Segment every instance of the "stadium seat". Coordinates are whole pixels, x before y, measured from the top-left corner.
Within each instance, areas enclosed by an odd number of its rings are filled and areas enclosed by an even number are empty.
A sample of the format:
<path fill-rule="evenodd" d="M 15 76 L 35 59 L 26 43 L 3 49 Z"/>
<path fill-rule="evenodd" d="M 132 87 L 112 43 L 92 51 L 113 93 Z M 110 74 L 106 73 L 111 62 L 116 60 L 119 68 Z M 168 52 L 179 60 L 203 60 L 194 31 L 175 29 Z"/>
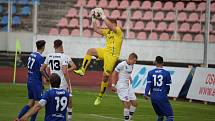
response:
<path fill-rule="evenodd" d="M 90 25 L 90 21 L 87 19 L 83 19 L 83 24 L 82 22 L 83 28 L 90 28 L 91 26 Z"/>
<path fill-rule="evenodd" d="M 209 36 L 209 42 L 211 42 L 215 43 L 215 35 L 211 34 Z"/>
<path fill-rule="evenodd" d="M 197 13 L 191 13 L 188 18 L 187 21 L 190 22 L 196 22 L 200 19 L 199 18 Z"/>
<path fill-rule="evenodd" d="M 193 24 L 190 31 L 194 33 L 198 33 L 201 32 L 201 24 L 200 23 L 197 23 Z"/>
<path fill-rule="evenodd" d="M 183 36 L 182 41 L 186 41 L 189 42 L 193 41 L 192 36 L 191 34 L 187 33 Z"/>
<path fill-rule="evenodd" d="M 150 10 L 152 6 L 152 3 L 149 1 L 143 1 L 142 5 L 141 5 L 140 9 L 146 10 Z"/>
<path fill-rule="evenodd" d="M 58 35 L 59 32 L 57 28 L 51 28 L 49 32 L 49 35 Z"/>
<path fill-rule="evenodd" d="M 160 22 L 157 26 L 156 31 L 163 32 L 161 31 L 166 31 L 167 29 L 167 24 L 164 22 Z"/>
<path fill-rule="evenodd" d="M 148 39 L 151 40 L 158 40 L 158 36 L 156 32 L 151 32 L 149 35 Z"/>
<path fill-rule="evenodd" d="M 132 15 L 131 19 L 140 20 L 142 17 L 142 12 L 139 10 L 138 10 L 134 11 L 134 13 Z"/>
<path fill-rule="evenodd" d="M 190 24 L 186 23 L 182 23 L 180 27 L 179 28 L 179 32 L 188 32 L 190 29 Z"/>
<path fill-rule="evenodd" d="M 89 0 L 86 6 L 88 8 L 95 8 L 97 5 L 97 1 L 95 0 Z"/>
<path fill-rule="evenodd" d="M 143 30 L 150 31 L 155 29 L 155 23 L 152 21 L 151 21 L 147 23 L 145 29 Z"/>
<path fill-rule="evenodd" d="M 200 15 L 200 19 L 199 20 L 200 22 L 204 22 L 205 20 L 205 13 L 204 13 Z"/>
<path fill-rule="evenodd" d="M 122 1 L 121 1 L 120 5 L 117 7 L 120 9 L 127 9 L 129 6 L 129 4 L 128 0 L 124 0 Z"/>
<path fill-rule="evenodd" d="M 103 37 L 101 35 L 95 32 L 94 31 L 92 36 L 98 38 Z"/>
<path fill-rule="evenodd" d="M 57 26 L 62 27 L 66 27 L 68 25 L 68 21 L 67 18 L 63 18 L 65 17 L 61 18 L 62 19 L 58 22 Z"/>
<path fill-rule="evenodd" d="M 182 2 L 178 2 L 175 4 L 175 8 L 180 11 L 183 10 L 184 10 L 184 3 Z"/>
<path fill-rule="evenodd" d="M 128 39 L 135 39 L 135 32 L 131 31 L 130 31 L 128 35 Z"/>
<path fill-rule="evenodd" d="M 186 11 L 192 11 L 196 10 L 196 6 L 195 2 L 189 2 L 186 7 L 185 10 Z"/>
<path fill-rule="evenodd" d="M 127 29 L 128 26 L 129 29 L 133 28 L 133 22 L 131 21 L 128 22 L 126 21 L 123 27 L 123 29 Z"/>
<path fill-rule="evenodd" d="M 89 29 L 85 29 L 83 32 L 83 36 L 86 37 L 91 37 L 91 31 Z"/>
<path fill-rule="evenodd" d="M 215 23 L 215 14 L 212 16 L 211 23 Z"/>
<path fill-rule="evenodd" d="M 135 0 L 131 2 L 130 8 L 132 9 L 136 9 L 140 8 L 140 1 L 139 0 Z"/>
<path fill-rule="evenodd" d="M 2 5 L 0 5 L 0 13 L 1 15 L 4 11 L 4 9 Z"/>
<path fill-rule="evenodd" d="M 161 10 L 162 6 L 162 5 L 161 1 L 158 1 L 154 2 L 152 9 L 155 10 Z"/>
<path fill-rule="evenodd" d="M 187 19 L 187 14 L 184 12 L 180 12 L 177 17 L 177 20 L 180 21 L 186 21 Z"/>
<path fill-rule="evenodd" d="M 69 10 L 66 16 L 67 17 L 72 17 L 70 18 L 74 17 L 77 17 L 78 16 L 78 12 L 77 9 L 73 8 L 69 9 Z"/>
<path fill-rule="evenodd" d="M 75 18 L 74 18 L 72 19 L 71 19 L 68 26 L 66 27 L 71 28 L 78 28 L 79 26 L 79 20 Z"/>
<path fill-rule="evenodd" d="M 168 12 L 165 18 L 163 19 L 166 21 L 174 21 L 176 13 L 175 15 L 175 12 Z"/>
<path fill-rule="evenodd" d="M 87 5 L 86 4 L 85 0 L 77 0 L 77 2 L 75 6 L 75 7 L 79 7 Z"/>
<path fill-rule="evenodd" d="M 210 33 L 212 33 L 213 29 L 212 23 L 211 25 L 210 23 L 209 28 Z M 202 25 L 202 30 L 203 34 L 205 31 L 205 27 L 206 26 Z"/>
<path fill-rule="evenodd" d="M 152 11 L 146 11 L 144 14 L 142 19 L 145 20 L 152 20 L 153 16 L 153 15 Z"/>
<path fill-rule="evenodd" d="M 167 33 L 161 33 L 159 39 L 159 40 L 163 41 L 170 40 L 169 34 Z"/>
<path fill-rule="evenodd" d="M 122 19 L 127 19 L 128 17 L 128 13 L 126 9 L 125 11 L 123 11 L 121 16 L 119 17 Z"/>
<path fill-rule="evenodd" d="M 174 22 L 170 23 L 166 31 L 169 32 L 174 32 L 176 29 L 176 24 L 177 23 Z"/>
<path fill-rule="evenodd" d="M 146 33 L 144 32 L 139 32 L 137 36 L 137 39 L 146 40 L 147 36 L 146 38 Z"/>
<path fill-rule="evenodd" d="M 21 15 L 25 16 L 29 16 L 31 13 L 31 8 L 28 6 L 23 6 L 25 7 L 21 8 Z"/>
<path fill-rule="evenodd" d="M 169 1 L 167 3 L 166 1 L 163 8 L 161 9 L 165 11 L 170 11 L 174 10 L 174 6 L 173 2 Z"/>
<path fill-rule="evenodd" d="M 20 25 L 21 24 L 21 20 L 20 16 L 13 16 L 12 21 L 12 25 L 15 26 Z"/>
<path fill-rule="evenodd" d="M 118 6 L 118 1 L 116 0 L 111 0 L 109 3 L 108 8 L 112 9 L 116 9 Z"/>
<path fill-rule="evenodd" d="M 211 12 L 215 13 L 215 3 L 214 1 L 211 5 Z"/>
<path fill-rule="evenodd" d="M 0 0 L 0 3 L 8 3 L 8 0 Z"/>
<path fill-rule="evenodd" d="M 171 39 L 172 40 L 181 40 L 181 36 L 177 33 L 176 34 L 172 34 Z"/>
<path fill-rule="evenodd" d="M 20 4 L 25 4 L 23 5 L 29 4 L 29 1 L 27 0 L 18 0 L 17 3 Z"/>
<path fill-rule="evenodd" d="M 8 16 L 6 15 L 2 17 L 0 24 L 3 25 L 7 25 L 8 23 Z"/>
<path fill-rule="evenodd" d="M 75 36 L 80 36 L 80 30 L 78 29 L 73 29 L 70 35 Z"/>
<path fill-rule="evenodd" d="M 206 9 L 206 2 L 202 2 L 198 5 L 197 10 L 197 11 L 204 12 Z"/>
<path fill-rule="evenodd" d="M 194 37 L 194 41 L 197 42 L 203 42 L 204 40 L 204 36 L 202 34 L 198 34 Z"/>
<path fill-rule="evenodd" d="M 107 8 L 108 7 L 108 3 L 107 0 L 100 0 L 98 4 L 98 7 L 103 8 Z"/>
<path fill-rule="evenodd" d="M 156 21 L 160 21 L 164 19 L 164 13 L 161 11 L 160 11 L 156 13 L 154 19 L 152 20 Z"/>
<path fill-rule="evenodd" d="M 133 29 L 134 30 L 138 30 L 139 31 L 144 29 L 144 23 L 141 21 L 137 21 L 134 26 Z"/>
<path fill-rule="evenodd" d="M 60 32 L 60 35 L 64 36 L 68 36 L 69 34 L 69 30 L 67 28 L 63 28 Z"/>
<path fill-rule="evenodd" d="M 83 13 L 82 14 L 83 18 L 89 18 L 91 16 L 87 13 L 90 12 L 86 9 L 83 9 Z"/>
<path fill-rule="evenodd" d="M 120 18 L 120 11 L 118 10 L 113 10 L 111 14 L 110 18 L 116 19 Z"/>
<path fill-rule="evenodd" d="M 108 9 L 104 9 L 104 14 L 107 16 L 105 17 L 110 17 L 110 11 Z"/>

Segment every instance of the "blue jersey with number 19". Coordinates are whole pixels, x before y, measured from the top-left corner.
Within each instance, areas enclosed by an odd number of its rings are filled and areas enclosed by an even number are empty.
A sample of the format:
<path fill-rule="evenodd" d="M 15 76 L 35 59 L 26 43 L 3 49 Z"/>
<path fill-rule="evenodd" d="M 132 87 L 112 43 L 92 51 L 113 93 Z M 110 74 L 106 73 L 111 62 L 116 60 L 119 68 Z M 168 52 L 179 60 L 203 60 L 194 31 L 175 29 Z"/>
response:
<path fill-rule="evenodd" d="M 43 106 L 45 106 L 45 117 L 44 121 L 66 121 L 66 116 L 67 108 L 69 101 L 69 93 L 66 91 L 62 89 L 58 88 L 54 88 L 49 90 L 42 96 L 42 99 L 38 102 Z"/>

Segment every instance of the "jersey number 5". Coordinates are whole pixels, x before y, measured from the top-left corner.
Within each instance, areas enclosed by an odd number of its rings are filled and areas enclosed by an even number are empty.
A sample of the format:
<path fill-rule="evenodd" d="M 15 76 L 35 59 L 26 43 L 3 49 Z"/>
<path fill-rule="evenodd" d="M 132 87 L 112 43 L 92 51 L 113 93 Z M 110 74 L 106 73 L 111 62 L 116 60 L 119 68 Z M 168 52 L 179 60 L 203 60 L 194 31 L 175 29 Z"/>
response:
<path fill-rule="evenodd" d="M 163 82 L 163 75 L 153 75 L 154 81 L 154 86 L 158 86 L 158 87 L 162 86 Z"/>
<path fill-rule="evenodd" d="M 64 97 L 59 98 L 61 97 L 55 97 L 56 102 L 57 100 L 56 111 L 59 111 L 59 106 L 60 108 L 61 106 L 60 111 L 62 111 L 66 108 L 67 104 L 67 99 L 68 98 Z"/>
<path fill-rule="evenodd" d="M 50 60 L 49 63 L 51 67 L 52 70 L 60 70 L 60 61 L 58 60 Z"/>

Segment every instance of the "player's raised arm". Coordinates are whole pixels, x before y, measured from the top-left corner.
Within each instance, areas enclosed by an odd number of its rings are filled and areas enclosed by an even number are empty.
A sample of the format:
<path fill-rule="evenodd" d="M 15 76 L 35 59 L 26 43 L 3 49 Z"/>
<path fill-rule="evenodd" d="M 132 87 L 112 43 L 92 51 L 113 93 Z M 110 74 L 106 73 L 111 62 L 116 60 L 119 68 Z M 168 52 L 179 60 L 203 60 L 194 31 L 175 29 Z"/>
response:
<path fill-rule="evenodd" d="M 92 20 L 93 28 L 95 32 L 101 35 L 104 35 L 102 33 L 102 29 L 101 28 L 97 26 L 96 19 L 96 13 L 94 8 L 91 12 Z"/>

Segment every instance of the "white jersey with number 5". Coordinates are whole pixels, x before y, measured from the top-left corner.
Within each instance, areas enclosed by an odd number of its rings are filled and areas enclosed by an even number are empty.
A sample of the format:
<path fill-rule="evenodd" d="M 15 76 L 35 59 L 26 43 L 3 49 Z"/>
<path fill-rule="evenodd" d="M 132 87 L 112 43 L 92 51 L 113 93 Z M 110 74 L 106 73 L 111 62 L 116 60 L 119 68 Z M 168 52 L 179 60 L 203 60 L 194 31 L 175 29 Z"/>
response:
<path fill-rule="evenodd" d="M 68 87 L 67 82 L 64 76 L 63 71 L 63 66 L 68 66 L 68 56 L 62 53 L 51 53 L 50 55 L 49 53 L 44 63 L 47 64 L 50 69 L 50 72 L 53 73 L 57 73 L 61 78 L 61 82 L 60 87 L 67 90 Z"/>

